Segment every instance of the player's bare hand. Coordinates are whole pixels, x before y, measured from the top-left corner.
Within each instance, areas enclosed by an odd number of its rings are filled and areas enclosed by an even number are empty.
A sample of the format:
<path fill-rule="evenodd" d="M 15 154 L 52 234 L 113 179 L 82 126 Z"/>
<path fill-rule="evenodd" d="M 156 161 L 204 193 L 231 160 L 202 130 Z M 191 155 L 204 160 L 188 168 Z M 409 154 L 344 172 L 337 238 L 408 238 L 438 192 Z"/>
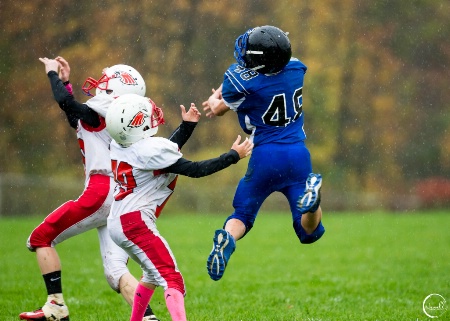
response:
<path fill-rule="evenodd" d="M 59 56 L 54 59 L 59 62 L 60 66 L 59 75 L 60 79 L 64 82 L 69 81 L 70 73 L 70 68 L 69 64 L 63 57 Z"/>
<path fill-rule="evenodd" d="M 204 107 L 203 109 L 206 113 L 206 115 L 209 119 L 217 115 L 214 113 L 213 106 L 217 105 L 218 103 L 222 98 L 222 86 L 220 86 L 217 90 L 213 88 L 212 89 L 212 94 L 208 99 L 208 100 L 203 102 L 202 105 Z"/>
<path fill-rule="evenodd" d="M 254 145 L 247 137 L 242 143 L 240 143 L 241 139 L 241 137 L 239 134 L 236 140 L 232 146 L 231 149 L 237 151 L 241 159 L 246 157 L 250 155 L 253 149 Z"/>
<path fill-rule="evenodd" d="M 207 117 L 211 118 L 215 116 L 222 116 L 227 112 L 230 110 L 226 105 L 222 97 L 222 84 L 217 90 L 213 89 L 212 90 L 212 94 L 208 99 L 208 100 L 203 102 L 202 104 Z"/>
<path fill-rule="evenodd" d="M 191 103 L 189 110 L 186 113 L 186 110 L 185 106 L 181 105 L 180 105 L 182 116 L 183 121 L 198 122 L 200 119 L 201 114 L 199 110 L 197 108 L 194 103 Z"/>
<path fill-rule="evenodd" d="M 44 58 L 39 58 L 40 61 L 45 64 L 45 69 L 46 73 L 53 71 L 58 72 L 60 66 L 59 62 L 53 59 L 50 59 L 46 57 Z"/>
<path fill-rule="evenodd" d="M 206 117 L 211 118 L 215 116 L 215 115 L 212 110 L 211 107 L 210 103 L 210 99 L 207 100 L 202 103 L 203 109 L 206 113 Z"/>

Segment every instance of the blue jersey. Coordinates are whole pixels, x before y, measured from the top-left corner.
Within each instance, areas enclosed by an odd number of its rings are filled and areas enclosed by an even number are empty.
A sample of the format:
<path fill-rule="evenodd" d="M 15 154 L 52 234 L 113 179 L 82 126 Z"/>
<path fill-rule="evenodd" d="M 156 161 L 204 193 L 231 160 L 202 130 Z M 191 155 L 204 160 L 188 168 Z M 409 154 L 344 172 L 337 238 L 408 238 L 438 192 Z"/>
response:
<path fill-rule="evenodd" d="M 303 127 L 302 98 L 303 82 L 307 67 L 296 58 L 292 58 L 282 71 L 276 74 L 269 75 L 261 74 L 256 71 L 242 67 L 237 64 L 231 65 L 225 73 L 223 82 L 222 95 L 227 107 L 237 112 L 240 125 L 247 134 L 252 135 L 255 146 L 267 143 L 296 143 L 307 139 Z"/>

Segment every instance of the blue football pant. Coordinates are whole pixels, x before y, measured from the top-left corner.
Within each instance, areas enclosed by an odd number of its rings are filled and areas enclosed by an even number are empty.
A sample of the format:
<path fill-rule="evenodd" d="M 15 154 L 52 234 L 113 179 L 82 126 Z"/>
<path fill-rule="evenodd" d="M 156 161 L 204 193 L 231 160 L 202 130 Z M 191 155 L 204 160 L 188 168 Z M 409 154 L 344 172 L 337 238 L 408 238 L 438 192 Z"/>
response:
<path fill-rule="evenodd" d="M 297 210 L 297 203 L 299 199 L 303 194 L 307 177 L 312 171 L 312 166 L 309 151 L 304 143 L 288 144 L 282 144 L 272 143 L 257 146 L 253 151 L 251 156 L 246 174 L 240 181 L 237 187 L 233 201 L 234 213 L 225 220 L 227 221 L 234 218 L 243 222 L 247 228 L 244 236 L 250 231 L 254 224 L 256 217 L 261 206 L 267 197 L 274 192 L 281 192 L 288 200 L 292 216 L 294 230 L 302 243 L 311 243 L 317 240 L 324 233 L 324 229 L 321 223 L 313 234 L 307 236 L 300 223 L 302 214 Z"/>

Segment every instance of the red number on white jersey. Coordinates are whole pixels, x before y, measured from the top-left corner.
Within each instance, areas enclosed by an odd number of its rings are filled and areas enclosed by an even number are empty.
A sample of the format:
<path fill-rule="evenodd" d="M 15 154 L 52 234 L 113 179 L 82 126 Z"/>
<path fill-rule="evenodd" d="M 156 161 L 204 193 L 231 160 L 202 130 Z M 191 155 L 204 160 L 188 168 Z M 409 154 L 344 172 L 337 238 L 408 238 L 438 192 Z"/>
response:
<path fill-rule="evenodd" d="M 114 176 L 115 181 L 118 183 L 119 191 L 114 197 L 116 201 L 124 199 L 128 194 L 132 193 L 134 188 L 137 187 L 136 181 L 133 175 L 132 169 L 133 169 L 131 165 L 125 162 L 117 162 L 117 160 L 112 160 L 112 168 Z"/>

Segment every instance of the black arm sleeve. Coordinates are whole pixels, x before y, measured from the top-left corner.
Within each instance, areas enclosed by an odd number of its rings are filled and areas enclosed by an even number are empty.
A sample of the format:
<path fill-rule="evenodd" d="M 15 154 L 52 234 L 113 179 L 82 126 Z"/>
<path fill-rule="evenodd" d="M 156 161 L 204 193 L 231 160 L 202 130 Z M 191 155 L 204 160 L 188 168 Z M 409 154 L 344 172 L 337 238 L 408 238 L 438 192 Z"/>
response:
<path fill-rule="evenodd" d="M 172 134 L 169 138 L 169 140 L 177 144 L 180 150 L 190 137 L 195 128 L 197 124 L 197 122 L 195 122 L 183 121 L 180 125 Z"/>
<path fill-rule="evenodd" d="M 219 157 L 207 160 L 195 162 L 194 161 L 190 161 L 184 158 L 180 158 L 177 162 L 163 170 L 165 172 L 178 174 L 190 177 L 197 178 L 207 176 L 226 168 L 233 164 L 237 163 L 240 159 L 239 155 L 236 151 L 232 149 L 227 153 L 223 154 Z"/>
<path fill-rule="evenodd" d="M 65 112 L 71 127 L 76 128 L 78 119 L 95 128 L 100 125 L 100 120 L 98 114 L 93 110 L 86 105 L 80 103 L 75 100 L 73 96 L 67 90 L 58 75 L 55 71 L 50 71 L 48 75 L 54 97 L 61 109 Z"/>
<path fill-rule="evenodd" d="M 79 118 L 75 115 L 68 112 L 65 112 L 67 119 L 69 123 L 72 128 L 77 129 L 78 123 Z"/>

